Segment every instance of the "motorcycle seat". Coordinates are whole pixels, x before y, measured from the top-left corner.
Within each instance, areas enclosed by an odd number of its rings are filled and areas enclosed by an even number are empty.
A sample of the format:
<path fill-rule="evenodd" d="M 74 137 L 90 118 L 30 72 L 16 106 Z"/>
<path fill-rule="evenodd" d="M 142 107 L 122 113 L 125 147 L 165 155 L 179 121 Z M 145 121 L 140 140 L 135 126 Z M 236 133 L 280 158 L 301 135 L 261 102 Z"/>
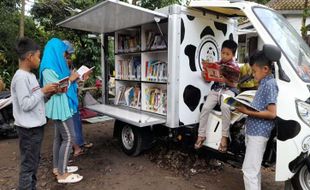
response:
<path fill-rule="evenodd" d="M 4 92 L 0 92 L 0 99 L 5 99 L 10 97 L 11 96 L 11 92 L 9 91 L 2 91 Z"/>

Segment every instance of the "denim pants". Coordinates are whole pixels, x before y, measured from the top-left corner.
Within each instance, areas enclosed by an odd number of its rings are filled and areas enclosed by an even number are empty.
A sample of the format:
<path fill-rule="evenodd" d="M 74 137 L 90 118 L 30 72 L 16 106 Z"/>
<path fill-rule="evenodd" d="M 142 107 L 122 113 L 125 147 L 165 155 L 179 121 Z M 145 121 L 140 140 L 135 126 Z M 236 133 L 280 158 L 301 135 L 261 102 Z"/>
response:
<path fill-rule="evenodd" d="M 83 146 L 84 144 L 83 132 L 82 128 L 82 124 L 80 116 L 80 112 L 78 111 L 73 115 L 74 125 L 75 139 L 75 143 L 80 146 Z"/>
<path fill-rule="evenodd" d="M 41 146 L 43 138 L 44 132 L 44 128 L 43 126 L 41 127 L 29 128 L 17 127 L 18 132 L 19 136 L 20 158 L 21 162 L 20 163 L 19 186 L 18 189 L 21 190 L 35 190 L 36 188 L 36 184 L 37 180 L 36 175 L 39 165 L 40 157 Z"/>

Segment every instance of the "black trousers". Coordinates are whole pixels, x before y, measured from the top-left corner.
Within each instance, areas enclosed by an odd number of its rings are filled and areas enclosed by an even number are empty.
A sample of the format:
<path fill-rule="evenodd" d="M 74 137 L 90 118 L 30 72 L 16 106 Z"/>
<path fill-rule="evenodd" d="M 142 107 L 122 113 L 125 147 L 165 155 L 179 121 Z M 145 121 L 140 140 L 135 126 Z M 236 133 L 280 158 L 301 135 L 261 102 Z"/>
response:
<path fill-rule="evenodd" d="M 37 180 L 36 175 L 38 169 L 40 157 L 41 146 L 43 138 L 44 132 L 44 128 L 42 125 L 41 127 L 29 128 L 29 129 L 21 127 L 17 127 L 18 132 L 19 136 L 20 158 L 21 162 L 20 163 L 19 186 L 18 189 L 21 190 L 35 190 L 36 188 L 36 184 Z"/>

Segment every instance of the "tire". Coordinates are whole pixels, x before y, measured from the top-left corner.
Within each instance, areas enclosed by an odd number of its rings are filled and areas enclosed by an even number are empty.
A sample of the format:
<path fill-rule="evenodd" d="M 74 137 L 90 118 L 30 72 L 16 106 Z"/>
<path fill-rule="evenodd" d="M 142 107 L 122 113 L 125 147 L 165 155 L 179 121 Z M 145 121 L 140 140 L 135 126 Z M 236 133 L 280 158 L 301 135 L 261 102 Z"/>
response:
<path fill-rule="evenodd" d="M 142 144 L 143 144 L 142 131 L 141 129 L 134 126 L 127 124 L 125 124 L 121 127 L 119 135 L 119 139 L 122 149 L 124 153 L 130 156 L 137 156 L 141 153 L 143 149 Z"/>
<path fill-rule="evenodd" d="M 294 188 L 294 190 L 310 190 L 310 173 L 306 165 L 304 165 L 295 175 L 292 179 L 292 184 Z"/>

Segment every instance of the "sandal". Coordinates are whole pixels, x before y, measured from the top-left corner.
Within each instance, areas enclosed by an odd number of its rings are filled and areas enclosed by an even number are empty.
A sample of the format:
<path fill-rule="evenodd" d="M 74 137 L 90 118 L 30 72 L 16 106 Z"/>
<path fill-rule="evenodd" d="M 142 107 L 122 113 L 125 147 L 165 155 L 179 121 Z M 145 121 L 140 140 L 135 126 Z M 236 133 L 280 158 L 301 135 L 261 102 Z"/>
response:
<path fill-rule="evenodd" d="M 200 149 L 201 148 L 203 144 L 206 139 L 206 137 L 204 137 L 198 136 L 197 140 L 194 146 L 195 149 Z"/>
<path fill-rule="evenodd" d="M 85 142 L 87 143 L 84 143 L 83 147 L 86 148 L 92 148 L 93 147 L 93 143 L 89 142 Z"/>
<path fill-rule="evenodd" d="M 67 166 L 67 172 L 69 173 L 73 173 L 78 171 L 78 166 Z M 53 169 L 53 174 L 56 176 L 60 175 L 59 174 L 58 169 L 56 168 Z"/>
<path fill-rule="evenodd" d="M 62 184 L 65 183 L 75 183 L 80 182 L 83 178 L 83 176 L 81 176 L 78 174 L 69 174 L 66 178 L 62 179 L 57 179 L 57 182 Z"/>
<path fill-rule="evenodd" d="M 220 143 L 218 150 L 222 153 L 226 153 L 227 152 L 228 138 L 229 137 L 225 137 L 223 136 Z"/>
<path fill-rule="evenodd" d="M 74 153 L 73 156 L 76 157 L 80 156 L 86 153 L 84 151 L 82 148 L 78 153 Z"/>

